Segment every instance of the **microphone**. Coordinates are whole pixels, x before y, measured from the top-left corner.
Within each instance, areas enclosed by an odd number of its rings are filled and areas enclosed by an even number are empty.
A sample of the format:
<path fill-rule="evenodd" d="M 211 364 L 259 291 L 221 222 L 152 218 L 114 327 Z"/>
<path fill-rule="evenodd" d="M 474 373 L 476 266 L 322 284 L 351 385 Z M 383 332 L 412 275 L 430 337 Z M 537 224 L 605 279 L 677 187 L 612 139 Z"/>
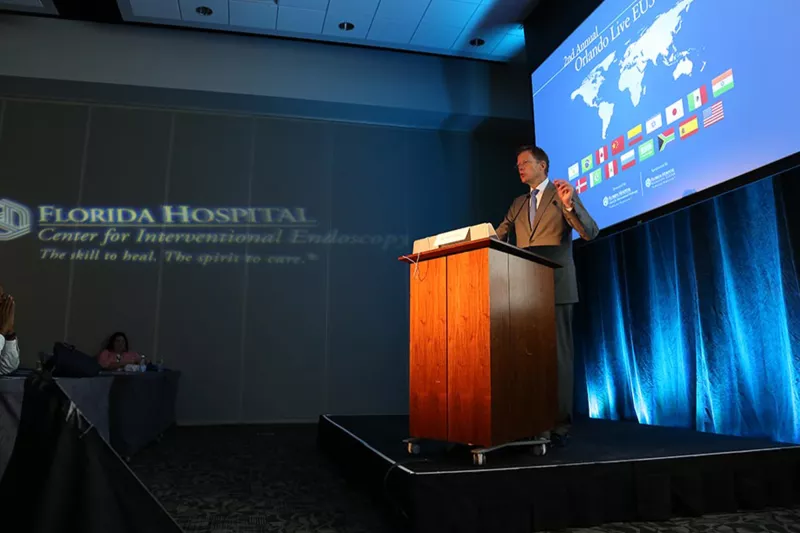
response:
<path fill-rule="evenodd" d="M 529 201 L 532 193 L 530 190 L 525 196 L 525 200 L 524 200 L 514 216 L 510 221 L 510 225 L 513 226 L 521 211 L 523 207 L 525 207 Z M 504 242 L 508 243 L 508 241 L 511 231 L 509 230 L 506 235 L 506 238 Z"/>

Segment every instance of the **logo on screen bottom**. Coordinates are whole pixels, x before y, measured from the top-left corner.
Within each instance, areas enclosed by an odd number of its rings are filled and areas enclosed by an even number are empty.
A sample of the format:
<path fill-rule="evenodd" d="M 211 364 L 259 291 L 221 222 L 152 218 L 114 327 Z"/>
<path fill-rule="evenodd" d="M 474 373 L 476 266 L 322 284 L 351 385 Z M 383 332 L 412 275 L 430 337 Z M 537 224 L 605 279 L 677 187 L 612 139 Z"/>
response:
<path fill-rule="evenodd" d="M 31 211 L 25 206 L 7 199 L 0 199 L 0 242 L 9 241 L 23 236 L 31 232 Z"/>

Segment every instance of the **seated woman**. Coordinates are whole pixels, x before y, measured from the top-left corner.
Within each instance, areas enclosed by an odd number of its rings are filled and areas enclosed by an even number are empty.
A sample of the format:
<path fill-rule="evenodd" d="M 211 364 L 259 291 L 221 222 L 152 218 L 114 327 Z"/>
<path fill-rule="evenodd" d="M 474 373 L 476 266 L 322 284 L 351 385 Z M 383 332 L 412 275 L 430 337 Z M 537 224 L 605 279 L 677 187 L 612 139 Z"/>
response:
<path fill-rule="evenodd" d="M 127 337 L 124 332 L 115 332 L 109 339 L 106 349 L 101 352 L 97 359 L 100 366 L 107 370 L 118 370 L 130 364 L 139 364 L 142 358 L 138 353 L 129 351 L 129 345 Z"/>

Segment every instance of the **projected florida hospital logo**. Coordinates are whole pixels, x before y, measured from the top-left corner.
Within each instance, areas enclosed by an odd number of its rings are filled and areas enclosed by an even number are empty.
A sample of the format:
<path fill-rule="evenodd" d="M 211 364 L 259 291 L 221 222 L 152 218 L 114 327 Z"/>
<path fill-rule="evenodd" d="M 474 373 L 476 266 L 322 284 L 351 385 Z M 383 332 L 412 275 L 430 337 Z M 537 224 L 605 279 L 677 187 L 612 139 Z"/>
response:
<path fill-rule="evenodd" d="M 0 242 L 12 240 L 30 233 L 31 229 L 31 212 L 27 207 L 7 199 L 0 199 Z"/>
<path fill-rule="evenodd" d="M 346 233 L 319 223 L 302 207 L 196 207 L 185 205 L 163 205 L 156 209 L 125 207 L 63 207 L 52 205 L 40 205 L 35 209 L 36 219 L 27 206 L 8 199 L 0 199 L 0 243 L 17 239 L 35 231 L 37 240 L 43 245 L 39 250 L 40 260 L 71 261 L 117 261 L 129 263 L 155 263 L 160 260 L 166 263 L 209 265 L 239 263 L 262 264 L 299 264 L 319 260 L 321 248 L 337 245 L 367 247 L 389 253 L 403 252 L 409 245 L 408 235 Z"/>

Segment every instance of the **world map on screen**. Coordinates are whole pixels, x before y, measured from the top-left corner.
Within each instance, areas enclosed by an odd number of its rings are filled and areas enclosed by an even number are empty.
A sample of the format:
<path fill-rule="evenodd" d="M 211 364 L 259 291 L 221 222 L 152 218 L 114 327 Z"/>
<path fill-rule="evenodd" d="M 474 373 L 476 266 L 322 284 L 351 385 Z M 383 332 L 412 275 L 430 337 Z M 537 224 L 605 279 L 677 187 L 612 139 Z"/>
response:
<path fill-rule="evenodd" d="M 535 142 L 549 155 L 551 179 L 564 179 L 570 183 L 601 229 L 628 221 L 752 171 L 798 152 L 796 117 L 800 114 L 800 99 L 787 97 L 786 89 L 800 85 L 800 70 L 788 67 L 786 51 L 796 49 L 797 0 L 771 0 L 767 2 L 737 2 L 735 8 L 721 10 L 719 2 L 711 0 L 604 0 L 531 74 Z M 775 99 L 775 110 L 764 105 L 765 95 Z"/>
<path fill-rule="evenodd" d="M 593 68 L 571 95 L 572 100 L 580 99 L 590 108 L 596 109 L 602 138 L 606 140 L 608 130 L 614 115 L 615 108 L 619 106 L 622 98 L 627 99 L 633 107 L 638 107 L 646 90 L 645 79 L 651 69 L 670 68 L 673 81 L 683 76 L 691 76 L 695 67 L 698 51 L 694 49 L 679 50 L 675 44 L 675 37 L 680 32 L 684 16 L 690 13 L 689 9 L 694 0 L 678 0 L 669 10 L 657 16 L 654 22 L 641 30 L 636 38 L 628 44 L 622 57 L 617 58 L 617 51 L 610 52 L 598 65 Z M 705 66 L 703 62 L 699 68 L 703 70 Z M 607 84 L 611 84 L 611 90 L 607 90 Z"/>

